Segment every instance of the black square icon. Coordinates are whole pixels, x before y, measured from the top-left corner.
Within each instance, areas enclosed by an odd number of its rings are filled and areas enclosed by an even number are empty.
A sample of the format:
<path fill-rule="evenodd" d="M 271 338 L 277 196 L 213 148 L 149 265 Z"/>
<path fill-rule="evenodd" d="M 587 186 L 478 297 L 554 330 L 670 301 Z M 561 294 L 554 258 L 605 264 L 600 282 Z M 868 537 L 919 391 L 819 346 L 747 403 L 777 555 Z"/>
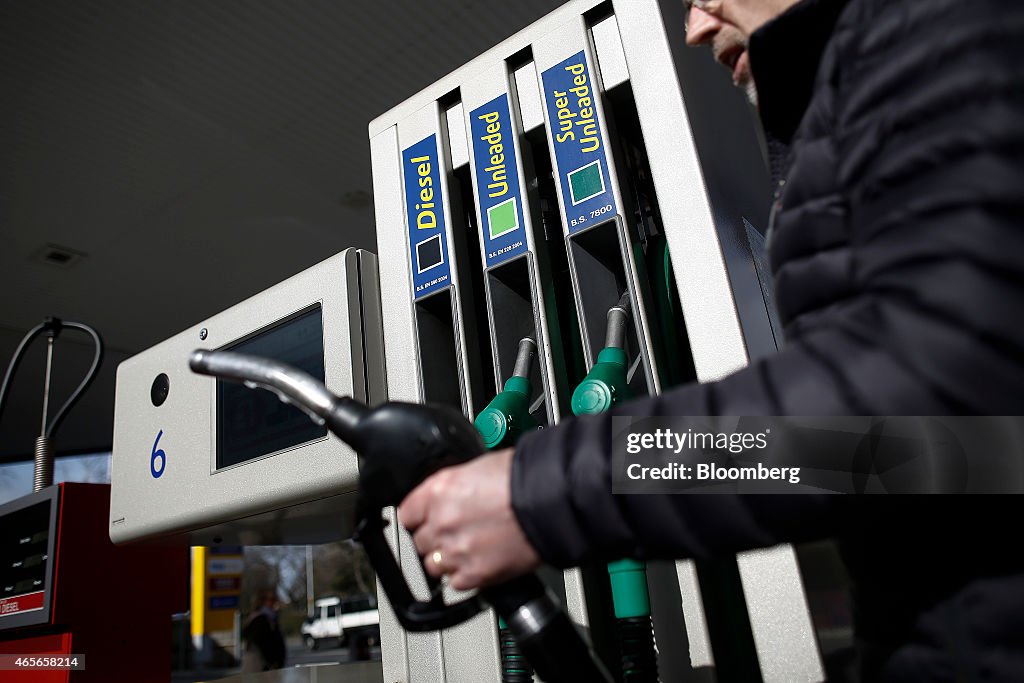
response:
<path fill-rule="evenodd" d="M 439 233 L 429 238 L 416 244 L 416 250 L 418 273 L 422 273 L 427 270 L 434 268 L 444 263 L 444 260 L 441 245 L 441 235 Z"/>

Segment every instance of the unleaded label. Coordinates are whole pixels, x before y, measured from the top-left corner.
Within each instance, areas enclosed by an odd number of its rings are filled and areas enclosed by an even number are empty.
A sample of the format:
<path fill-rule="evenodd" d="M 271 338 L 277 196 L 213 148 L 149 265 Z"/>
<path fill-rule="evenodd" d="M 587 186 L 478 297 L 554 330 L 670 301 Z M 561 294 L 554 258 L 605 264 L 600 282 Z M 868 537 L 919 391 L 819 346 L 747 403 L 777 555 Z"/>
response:
<path fill-rule="evenodd" d="M 512 125 L 508 96 L 504 94 L 470 113 L 470 129 L 472 138 L 476 173 L 476 187 L 481 216 L 481 229 L 486 267 L 491 267 L 523 253 L 527 250 L 523 203 L 519 188 L 519 180 L 514 143 L 515 135 Z"/>
<path fill-rule="evenodd" d="M 556 167 L 561 187 L 565 217 L 569 231 L 573 233 L 613 217 L 618 212 L 610 182 L 609 165 L 605 143 L 597 116 L 597 93 L 588 68 L 585 53 L 580 52 L 542 73 L 545 101 L 550 125 L 549 130 L 553 143 Z"/>

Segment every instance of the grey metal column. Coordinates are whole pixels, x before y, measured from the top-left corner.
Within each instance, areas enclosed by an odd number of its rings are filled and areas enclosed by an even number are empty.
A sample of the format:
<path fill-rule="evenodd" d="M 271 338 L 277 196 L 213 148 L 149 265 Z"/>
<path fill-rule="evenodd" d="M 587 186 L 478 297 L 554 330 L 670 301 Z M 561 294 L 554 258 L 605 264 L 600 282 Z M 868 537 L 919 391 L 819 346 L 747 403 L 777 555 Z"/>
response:
<path fill-rule="evenodd" d="M 517 221 L 522 225 L 501 235 L 493 228 L 490 217 L 481 211 L 479 197 L 477 203 L 478 223 L 483 231 L 492 231 L 483 235 L 481 261 L 489 274 L 500 273 L 501 269 L 520 266 L 526 271 L 528 292 L 529 322 L 538 345 L 538 362 L 548 423 L 553 424 L 560 419 L 559 399 L 546 304 L 541 292 L 543 271 L 530 209 L 525 203 L 528 193 L 525 183 L 527 177 L 520 148 L 520 125 L 515 114 L 520 105 L 515 92 L 510 92 L 510 75 L 505 60 L 495 60 L 461 85 L 467 130 L 473 130 L 475 117 L 477 129 L 491 126 L 490 140 L 496 145 L 483 144 L 488 150 L 500 144 L 503 151 L 496 154 L 469 154 L 476 188 L 497 184 L 493 192 L 501 191 L 499 178 L 514 176 L 516 186 L 503 192 L 511 196 L 502 203 L 515 205 Z M 490 276 L 487 280 L 491 336 L 495 351 L 495 378 L 498 391 L 511 374 L 515 359 L 515 350 L 522 333 L 502 340 L 501 321 L 495 319 L 508 313 L 497 309 L 501 304 Z M 587 628 L 589 620 L 580 570 L 571 569 L 564 572 L 564 593 L 569 614 L 577 624 Z M 499 172 L 489 160 L 498 158 L 499 153 L 506 168 Z M 505 121 L 507 128 L 501 136 L 500 121 Z M 470 148 L 481 143 L 472 139 Z M 535 107 L 536 103 L 526 103 L 526 108 Z M 489 164 L 480 167 L 478 160 Z M 519 96 L 531 97 L 530 92 Z"/>
<path fill-rule="evenodd" d="M 371 139 L 375 185 L 379 244 L 393 247 L 401 245 L 402 253 L 381 256 L 382 303 L 389 399 L 423 402 L 430 395 L 424 371 L 433 360 L 425 354 L 454 352 L 457 377 L 437 380 L 456 379 L 457 386 L 449 388 L 457 394 L 463 412 L 469 415 L 473 406 L 467 359 L 467 348 L 452 227 L 453 218 L 449 204 L 448 175 L 451 165 L 444 114 L 437 102 L 432 102 Z M 497 635 L 493 620 L 483 615 L 441 633 L 406 634 L 405 662 L 394 661 L 385 653 L 386 673 L 407 671 L 408 681 L 479 681 L 498 680 Z M 425 328 L 416 302 L 431 296 L 447 296 L 441 308 L 450 307 L 450 335 L 455 349 L 441 349 L 420 337 L 424 331 L 446 325 L 445 320 L 431 322 L 432 328 Z M 402 531 L 394 538 L 403 570 L 410 579 L 423 575 L 409 534 Z M 425 240 L 437 240 L 414 254 L 416 231 L 429 222 L 444 226 L 441 232 L 425 230 Z M 400 642 L 396 624 L 388 623 L 387 637 L 382 623 L 382 654 L 392 641 Z M 425 582 L 412 586 L 422 600 L 427 598 Z M 406 188 L 411 179 L 416 192 L 412 201 Z M 429 220 L 419 218 L 429 210 Z M 419 200 L 412 208 L 408 202 Z M 449 599 L 457 597 L 449 590 Z"/>
<path fill-rule="evenodd" d="M 603 339 L 605 312 L 616 303 L 624 288 L 629 290 L 639 354 L 647 387 L 652 394 L 660 392 L 661 382 L 652 345 L 645 298 L 645 287 L 639 276 L 633 248 L 635 240 L 626 216 L 601 93 L 600 82 L 586 21 L 581 13 L 554 26 L 533 44 L 532 48 L 542 92 L 549 147 L 555 175 L 564 232 L 569 246 L 569 256 L 587 365 L 593 365 Z M 613 268 L 605 272 L 600 266 L 592 270 L 585 269 L 582 258 L 586 250 L 578 248 L 588 231 L 607 230 L 616 233 L 609 240 L 618 243 L 620 263 L 609 264 Z M 621 269 L 624 282 L 617 282 L 616 269 Z"/>
<path fill-rule="evenodd" d="M 397 400 L 417 400 L 419 393 L 416 378 L 417 369 L 412 311 L 407 292 L 413 287 L 408 265 L 404 246 L 399 255 L 379 259 L 380 282 L 389 284 L 380 288 L 381 311 L 385 329 L 384 353 L 389 398 Z M 400 155 L 396 126 L 391 126 L 370 138 L 375 215 L 379 245 L 405 244 L 405 224 Z M 383 677 L 385 681 L 411 681 L 410 657 L 414 652 L 423 671 L 432 672 L 440 681 L 442 675 L 440 635 L 436 634 L 408 634 L 401 628 L 378 581 L 378 587 Z M 399 546 L 399 534 L 393 510 L 389 510 L 386 532 L 393 550 L 397 552 L 403 570 L 408 570 L 409 559 Z"/>
<path fill-rule="evenodd" d="M 509 93 L 509 74 L 505 61 L 497 61 L 460 86 L 466 131 L 470 133 L 470 166 L 472 173 L 476 214 L 482 237 L 480 258 L 483 269 L 492 272 L 503 264 L 522 259 L 526 269 L 529 294 L 532 321 L 522 321 L 537 335 L 540 374 L 548 424 L 557 422 L 560 416 L 556 384 L 554 360 L 548 334 L 548 321 L 545 302 L 538 294 L 541 283 L 537 260 L 537 241 L 527 200 L 526 175 L 519 147 L 521 132 L 516 115 L 518 103 L 514 93 Z M 501 304 L 493 290 L 492 278 L 487 278 L 489 325 L 494 353 L 496 387 L 499 392 L 505 380 L 510 376 L 520 335 L 507 340 L 499 338 L 503 331 L 495 317 Z M 480 194 L 488 199 L 487 211 L 482 210 Z"/>
<path fill-rule="evenodd" d="M 679 599 L 680 607 L 678 611 L 655 607 L 652 611 L 659 650 L 659 671 L 668 679 L 686 677 L 691 670 L 715 666 L 697 571 L 693 561 L 683 560 L 674 562 L 652 562 L 648 564 L 648 581 L 652 604 L 658 606 L 669 604 L 675 599 Z M 624 85 L 632 86 L 620 35 L 617 18 L 614 14 L 595 23 L 590 30 L 603 91 Z M 683 631 L 687 649 L 670 647 L 670 643 L 677 639 L 680 627 Z"/>

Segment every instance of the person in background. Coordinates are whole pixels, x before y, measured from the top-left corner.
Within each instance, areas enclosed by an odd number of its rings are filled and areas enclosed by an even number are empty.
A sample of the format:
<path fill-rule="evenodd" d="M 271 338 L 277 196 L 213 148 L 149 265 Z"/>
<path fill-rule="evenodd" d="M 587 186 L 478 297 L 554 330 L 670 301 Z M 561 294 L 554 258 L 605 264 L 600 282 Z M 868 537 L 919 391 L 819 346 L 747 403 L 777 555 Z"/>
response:
<path fill-rule="evenodd" d="M 1009 0 L 688 0 L 687 41 L 708 47 L 757 106 L 772 152 L 775 200 L 767 241 L 786 344 L 779 351 L 718 382 L 691 385 L 628 403 L 602 415 L 569 420 L 521 439 L 517 446 L 432 475 L 404 500 L 398 512 L 433 576 L 447 575 L 453 588 L 468 589 L 509 579 L 541 564 L 566 567 L 630 556 L 649 559 L 697 557 L 835 536 L 853 582 L 855 622 L 863 681 L 1024 681 L 1024 561 L 1015 549 L 1020 508 L 1015 498 L 901 497 L 686 495 L 611 495 L 611 421 L 615 416 L 788 415 L 1024 415 L 1024 98 L 1024 3 Z"/>
<path fill-rule="evenodd" d="M 286 651 L 285 642 L 278 620 L 278 603 L 273 590 L 266 590 L 261 592 L 254 602 L 248 619 L 241 633 L 245 646 L 242 661 L 241 672 L 248 673 L 278 669 L 284 667 Z"/>

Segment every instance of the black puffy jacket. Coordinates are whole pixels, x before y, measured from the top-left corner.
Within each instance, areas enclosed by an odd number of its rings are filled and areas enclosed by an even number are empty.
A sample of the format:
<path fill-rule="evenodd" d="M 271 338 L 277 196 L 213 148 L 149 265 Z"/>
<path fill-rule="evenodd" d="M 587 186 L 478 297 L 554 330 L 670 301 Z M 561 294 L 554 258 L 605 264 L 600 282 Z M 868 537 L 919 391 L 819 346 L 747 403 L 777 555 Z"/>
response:
<path fill-rule="evenodd" d="M 787 339 L 784 349 L 716 383 L 683 387 L 660 396 L 634 401 L 602 416 L 571 420 L 520 441 L 513 463 L 511 501 L 524 530 L 544 560 L 560 567 L 631 554 L 647 558 L 690 557 L 829 536 L 839 537 L 856 591 L 857 633 L 868 643 L 864 680 L 1024 680 L 1024 563 L 1017 559 L 1022 507 L 1013 498 L 994 501 L 971 497 L 852 499 L 840 496 L 611 495 L 611 416 L 762 415 L 1024 415 L 1024 2 L 1005 0 L 804 0 L 751 36 L 749 47 L 765 131 L 792 144 L 792 165 L 781 189 L 769 244 L 778 308 Z"/>

